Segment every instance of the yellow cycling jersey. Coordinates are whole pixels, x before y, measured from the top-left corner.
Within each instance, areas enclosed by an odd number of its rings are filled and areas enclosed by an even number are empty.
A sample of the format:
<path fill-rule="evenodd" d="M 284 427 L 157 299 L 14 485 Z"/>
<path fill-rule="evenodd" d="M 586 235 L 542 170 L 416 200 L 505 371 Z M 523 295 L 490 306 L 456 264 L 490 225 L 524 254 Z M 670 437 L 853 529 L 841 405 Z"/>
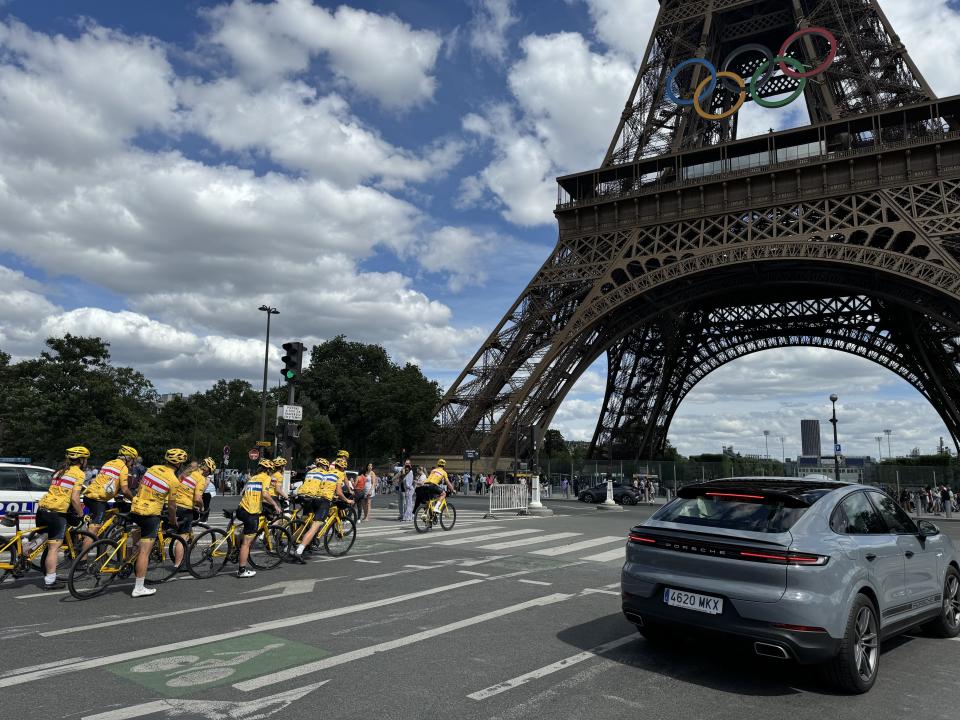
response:
<path fill-rule="evenodd" d="M 427 484 L 443 484 L 448 478 L 446 471 L 443 469 L 438 467 L 433 469 L 425 482 Z"/>
<path fill-rule="evenodd" d="M 267 487 L 272 480 L 268 474 L 264 472 L 260 472 L 249 479 L 243 488 L 240 504 L 240 507 L 250 514 L 260 514 L 262 511 L 263 500 L 262 499 L 263 494 L 268 492 Z"/>
<path fill-rule="evenodd" d="M 180 483 L 175 473 L 168 465 L 155 465 L 148 469 L 141 479 L 137 493 L 132 502 L 131 509 L 132 513 L 144 516 L 154 516 L 161 515 L 168 498 L 175 495 L 178 491 Z"/>
<path fill-rule="evenodd" d="M 336 493 L 337 488 L 342 486 L 346 474 L 341 471 L 329 470 L 320 474 L 320 482 L 319 497 L 328 500 L 332 500 Z"/>
<path fill-rule="evenodd" d="M 39 507 L 53 512 L 66 513 L 70 507 L 72 494 L 78 485 L 82 486 L 85 478 L 84 472 L 76 465 L 67 468 L 58 476 L 54 476 L 48 490 L 39 501 Z"/>
<path fill-rule="evenodd" d="M 282 489 L 283 477 L 281 472 L 277 471 L 270 475 L 270 482 L 267 487 L 268 493 L 272 496 L 277 496 L 279 490 Z"/>
<path fill-rule="evenodd" d="M 320 497 L 323 480 L 322 482 L 323 473 L 319 470 L 315 469 L 308 472 L 305 477 L 304 481 L 297 490 L 298 495 L 313 497 Z"/>
<path fill-rule="evenodd" d="M 191 509 L 202 503 L 202 495 L 206 488 L 207 482 L 206 476 L 198 469 L 186 475 L 180 477 L 180 482 L 175 495 L 177 505 L 182 508 Z"/>
<path fill-rule="evenodd" d="M 126 463 L 122 457 L 104 463 L 97 476 L 91 482 L 85 492 L 85 498 L 101 501 L 108 501 L 114 498 L 120 490 L 126 490 L 129 471 Z"/>

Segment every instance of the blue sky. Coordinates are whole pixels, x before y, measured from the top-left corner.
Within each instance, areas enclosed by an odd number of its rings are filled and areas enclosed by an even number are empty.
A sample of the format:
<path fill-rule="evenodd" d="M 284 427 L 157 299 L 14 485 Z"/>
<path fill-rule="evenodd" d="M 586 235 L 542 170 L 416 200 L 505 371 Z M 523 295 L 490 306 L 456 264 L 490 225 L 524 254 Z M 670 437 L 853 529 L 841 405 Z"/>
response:
<path fill-rule="evenodd" d="M 599 164 L 638 67 L 657 7 L 656 0 L 478 0 L 328 3 L 305 0 L 221 0 L 154 3 L 0 0 L 0 306 L 0 347 L 18 357 L 37 353 L 45 336 L 67 332 L 101 335 L 112 343 L 115 359 L 142 369 L 161 390 L 191 391 L 224 376 L 256 379 L 262 351 L 260 303 L 277 305 L 274 345 L 295 337 L 314 343 L 339 333 L 386 346 L 396 359 L 415 361 L 444 385 L 452 380 L 550 252 L 556 240 L 554 177 Z M 945 429 L 913 389 L 865 361 L 802 349 L 759 354 L 715 372 L 694 391 L 678 413 L 671 439 L 686 452 L 717 451 L 725 443 L 753 453 L 765 428 L 798 444 L 800 417 L 825 417 L 823 398 L 842 382 L 851 452 L 870 452 L 879 421 L 899 427 L 897 450 L 931 449 Z M 954 92 L 950 75 L 960 17 L 944 0 L 883 4 L 923 71 L 942 95 Z M 557 426 L 570 437 L 590 437 L 603 392 L 602 362 L 584 377 L 558 414 Z M 743 110 L 740 126 L 748 133 L 806 123 L 802 107 L 771 113 Z M 767 379 L 758 395 L 755 378 Z"/>

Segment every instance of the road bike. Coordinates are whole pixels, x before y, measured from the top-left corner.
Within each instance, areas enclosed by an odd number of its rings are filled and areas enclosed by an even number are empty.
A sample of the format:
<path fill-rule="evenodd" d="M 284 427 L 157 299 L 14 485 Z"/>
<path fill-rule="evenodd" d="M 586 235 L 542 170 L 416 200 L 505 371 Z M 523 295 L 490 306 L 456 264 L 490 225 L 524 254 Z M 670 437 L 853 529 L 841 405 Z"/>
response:
<path fill-rule="evenodd" d="M 8 577 L 20 578 L 30 570 L 45 572 L 44 566 L 49 542 L 45 528 L 39 527 L 28 532 L 20 529 L 20 513 L 12 512 L 6 514 L 0 522 L 3 526 L 15 528 L 15 533 L 10 539 L 0 538 L 0 583 Z M 97 537 L 83 529 L 82 522 L 67 527 L 63 540 L 58 551 L 58 558 L 56 572 L 59 579 L 65 579 L 71 565 L 81 552 L 85 540 L 94 541 Z"/>
<path fill-rule="evenodd" d="M 311 542 L 311 549 L 319 550 L 321 539 L 326 552 L 333 557 L 339 557 L 344 555 L 350 550 L 356 539 L 356 522 L 353 515 L 348 512 L 354 506 L 334 501 L 326 518 Z M 298 544 L 315 519 L 314 513 L 310 512 L 292 529 L 294 545 Z"/>
<path fill-rule="evenodd" d="M 239 552 L 242 541 L 242 523 L 236 518 L 236 510 L 223 510 L 223 516 L 230 521 L 226 531 L 213 528 L 200 534 L 190 545 L 186 568 L 190 574 L 199 579 L 207 579 L 219 573 L 228 561 L 235 563 L 239 563 Z M 265 570 L 273 569 L 283 562 L 292 545 L 292 537 L 289 529 L 280 523 L 268 524 L 265 516 L 261 513 L 256 536 L 250 546 L 249 559 L 250 565 L 256 569 Z"/>
<path fill-rule="evenodd" d="M 454 527 L 456 520 L 456 509 L 448 500 L 448 496 L 444 496 L 433 498 L 419 508 L 414 518 L 414 526 L 416 531 L 420 533 L 426 532 L 439 523 L 444 532 L 450 530 Z"/>
<path fill-rule="evenodd" d="M 127 578 L 134 574 L 135 563 L 140 551 L 139 538 L 139 529 L 127 513 L 117 513 L 117 529 L 108 537 L 102 537 L 80 553 L 71 566 L 67 582 L 71 595 L 78 599 L 87 599 L 103 593 L 117 578 Z M 175 575 L 183 566 L 188 555 L 188 543 L 182 536 L 170 533 L 162 523 L 150 551 L 145 581 L 149 584 L 161 584 Z M 175 561 L 179 553 L 181 562 Z"/>

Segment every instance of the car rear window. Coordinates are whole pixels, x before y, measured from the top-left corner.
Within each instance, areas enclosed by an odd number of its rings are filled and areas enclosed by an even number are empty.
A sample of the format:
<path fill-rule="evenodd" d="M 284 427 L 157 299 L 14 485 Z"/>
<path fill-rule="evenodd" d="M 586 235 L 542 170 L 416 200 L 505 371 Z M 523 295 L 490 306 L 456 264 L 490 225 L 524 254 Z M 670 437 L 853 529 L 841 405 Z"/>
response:
<path fill-rule="evenodd" d="M 655 520 L 667 522 L 763 533 L 778 533 L 787 531 L 801 518 L 808 508 L 788 506 L 781 500 L 773 498 L 754 498 L 723 495 L 719 493 L 715 495 L 704 494 L 688 498 L 678 498 L 654 515 Z"/>

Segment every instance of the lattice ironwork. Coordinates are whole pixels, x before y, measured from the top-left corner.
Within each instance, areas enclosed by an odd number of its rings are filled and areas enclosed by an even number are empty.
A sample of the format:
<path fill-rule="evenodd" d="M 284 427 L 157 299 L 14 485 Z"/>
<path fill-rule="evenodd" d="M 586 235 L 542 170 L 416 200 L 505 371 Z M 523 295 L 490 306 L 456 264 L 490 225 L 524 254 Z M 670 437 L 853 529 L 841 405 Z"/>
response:
<path fill-rule="evenodd" d="M 517 447 L 525 450 L 533 427 L 546 428 L 575 381 L 600 357 L 608 357 L 607 391 L 591 451 L 601 456 L 654 456 L 663 448 L 675 410 L 697 382 L 728 361 L 769 348 L 793 346 L 823 347 L 854 354 L 882 365 L 912 384 L 934 406 L 960 449 L 960 130 L 960 98 L 935 99 L 874 1 L 867 0 L 662 0 L 656 27 L 614 143 L 602 168 L 560 179 L 559 239 L 554 251 L 447 392 L 437 411 L 437 450 L 453 454 L 469 448 L 496 459 Z M 776 47 L 796 28 L 811 25 L 830 27 L 838 35 L 838 60 L 826 75 L 807 85 L 806 100 L 815 124 L 765 138 L 735 141 L 736 125 L 698 122 L 661 99 L 666 73 L 684 57 L 720 57 L 745 41 Z M 811 41 L 794 46 L 805 62 L 824 50 Z M 745 73 L 758 59 L 741 57 Z M 680 80 L 687 88 L 698 81 L 692 74 Z"/>

